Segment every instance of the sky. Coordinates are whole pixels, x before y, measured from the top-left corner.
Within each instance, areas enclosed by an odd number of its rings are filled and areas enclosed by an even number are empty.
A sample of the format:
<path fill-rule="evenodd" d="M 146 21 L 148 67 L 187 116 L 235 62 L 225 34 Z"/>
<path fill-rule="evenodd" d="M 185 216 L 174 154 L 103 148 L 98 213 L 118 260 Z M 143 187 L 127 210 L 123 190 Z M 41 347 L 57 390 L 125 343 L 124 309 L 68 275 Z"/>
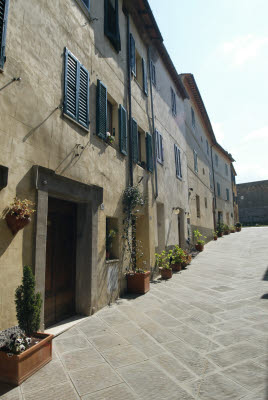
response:
<path fill-rule="evenodd" d="M 234 165 L 237 173 L 236 183 L 242 183 L 268 179 L 268 18 L 268 0 L 148 0 L 163 37 L 165 45 L 179 73 L 192 73 L 198 86 L 218 142 L 230 153 L 236 161 Z"/>

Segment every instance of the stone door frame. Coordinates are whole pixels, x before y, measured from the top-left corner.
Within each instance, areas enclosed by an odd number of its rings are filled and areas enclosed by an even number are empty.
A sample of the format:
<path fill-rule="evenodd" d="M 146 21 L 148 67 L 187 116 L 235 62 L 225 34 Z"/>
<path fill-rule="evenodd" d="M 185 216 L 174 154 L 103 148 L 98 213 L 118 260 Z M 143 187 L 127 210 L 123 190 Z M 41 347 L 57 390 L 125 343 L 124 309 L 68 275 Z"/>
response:
<path fill-rule="evenodd" d="M 39 166 L 34 166 L 34 186 L 37 191 L 35 236 L 33 253 L 34 257 L 34 266 L 36 285 L 36 291 L 41 293 L 42 303 L 40 330 L 44 330 L 44 310 L 46 255 L 47 223 L 48 207 L 48 196 L 71 201 L 77 203 L 77 234 L 76 257 L 76 314 L 91 315 L 94 311 L 96 307 L 95 303 L 97 298 L 97 270 L 98 256 L 97 252 L 98 246 L 97 240 L 98 236 L 98 208 L 103 201 L 103 189 L 97 186 L 84 184 L 74 180 L 58 175 L 52 170 Z"/>

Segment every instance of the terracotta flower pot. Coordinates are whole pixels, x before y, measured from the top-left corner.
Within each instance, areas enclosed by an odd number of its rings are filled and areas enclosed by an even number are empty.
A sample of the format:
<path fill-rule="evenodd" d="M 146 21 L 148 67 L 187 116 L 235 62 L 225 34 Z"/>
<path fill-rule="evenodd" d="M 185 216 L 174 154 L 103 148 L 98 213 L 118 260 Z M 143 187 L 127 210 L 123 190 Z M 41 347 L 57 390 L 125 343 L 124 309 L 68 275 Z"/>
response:
<path fill-rule="evenodd" d="M 224 235 L 229 235 L 230 233 L 230 231 L 224 231 Z"/>
<path fill-rule="evenodd" d="M 235 233 L 235 230 L 231 230 L 231 233 Z"/>
<path fill-rule="evenodd" d="M 143 294 L 144 294 L 150 290 L 150 271 L 146 271 L 145 273 L 135 273 L 135 272 L 127 274 L 127 289 L 128 293 Z"/>
<path fill-rule="evenodd" d="M 216 235 L 219 237 L 223 237 L 223 232 L 220 232 Z"/>
<path fill-rule="evenodd" d="M 170 269 L 162 268 L 161 271 L 161 275 L 162 279 L 168 279 L 172 278 L 172 269 Z"/>
<path fill-rule="evenodd" d="M 9 354 L 0 350 L 0 381 L 6 383 L 15 385 L 19 385 L 38 370 L 46 364 L 52 359 L 52 341 L 53 335 L 46 334 L 42 333 L 38 333 L 34 336 L 43 340 L 18 355 L 7 356 Z"/>
<path fill-rule="evenodd" d="M 181 271 L 182 267 L 182 264 L 180 263 L 174 263 L 176 264 L 171 264 L 172 270 L 172 271 L 177 272 Z"/>
<path fill-rule="evenodd" d="M 200 244 L 196 244 L 195 247 L 197 251 L 202 252 L 204 249 L 204 245 Z"/>
<path fill-rule="evenodd" d="M 240 232 L 241 231 L 241 227 L 236 227 L 236 232 Z"/>
<path fill-rule="evenodd" d="M 182 269 L 186 269 L 187 265 L 189 265 L 189 263 L 187 262 L 182 262 L 181 265 Z"/>
<path fill-rule="evenodd" d="M 8 212 L 5 218 L 8 226 L 14 236 L 19 230 L 23 229 L 26 226 L 31 222 L 31 218 L 28 216 L 24 218 L 17 218 L 17 215 L 15 214 L 11 214 L 11 212 Z"/>
<path fill-rule="evenodd" d="M 214 236 L 213 240 L 214 239 L 215 242 L 217 240 L 217 236 Z"/>

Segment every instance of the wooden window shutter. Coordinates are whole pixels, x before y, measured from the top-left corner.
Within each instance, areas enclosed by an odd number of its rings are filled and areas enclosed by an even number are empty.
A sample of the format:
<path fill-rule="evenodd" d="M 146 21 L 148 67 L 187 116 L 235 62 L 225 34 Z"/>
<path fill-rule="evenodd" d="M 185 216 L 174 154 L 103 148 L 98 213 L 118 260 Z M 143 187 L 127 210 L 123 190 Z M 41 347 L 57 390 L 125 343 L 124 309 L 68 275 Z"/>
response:
<path fill-rule="evenodd" d="M 136 56 L 135 45 L 135 41 L 132 34 L 130 32 L 130 62 L 131 70 L 135 77 L 136 77 Z"/>
<path fill-rule="evenodd" d="M 119 107 L 119 136 L 120 146 L 120 150 L 122 154 L 127 155 L 127 145 L 128 141 L 127 138 L 127 113 L 125 109 L 121 104 Z"/>
<path fill-rule="evenodd" d="M 147 132 L 146 135 L 146 151 L 147 169 L 148 171 L 153 172 L 153 153 L 152 142 L 152 138 L 151 134 Z"/>
<path fill-rule="evenodd" d="M 138 158 L 139 160 L 138 153 L 138 127 L 137 123 L 133 117 L 132 119 L 132 150 L 133 162 L 138 163 Z"/>
<path fill-rule="evenodd" d="M 6 38 L 7 24 L 8 12 L 9 4 L 9 0 L 0 0 L 0 69 L 3 69 L 6 58 L 5 56 Z"/>
<path fill-rule="evenodd" d="M 96 108 L 96 133 L 100 138 L 104 140 L 106 139 L 107 127 L 107 89 L 105 85 L 98 79 L 97 84 Z"/>
<path fill-rule="evenodd" d="M 146 63 L 144 58 L 142 58 L 142 62 L 143 76 L 143 89 L 145 94 L 148 95 L 148 87 L 147 76 L 147 72 Z"/>
<path fill-rule="evenodd" d="M 164 161 L 164 151 L 163 142 L 163 138 L 161 134 L 160 137 L 160 148 L 161 154 L 162 164 Z"/>
<path fill-rule="evenodd" d="M 79 81 L 79 91 L 78 112 L 78 122 L 82 125 L 88 128 L 89 126 L 89 74 L 87 70 L 82 66 L 80 66 Z"/>
<path fill-rule="evenodd" d="M 66 47 L 65 50 L 65 67 L 64 90 L 64 99 L 63 112 L 68 116 L 76 121 L 81 125 L 87 128 L 89 127 L 89 73 L 73 55 Z"/>
<path fill-rule="evenodd" d="M 174 144 L 174 148 L 175 162 L 176 176 L 178 176 L 178 148 L 176 144 Z"/>

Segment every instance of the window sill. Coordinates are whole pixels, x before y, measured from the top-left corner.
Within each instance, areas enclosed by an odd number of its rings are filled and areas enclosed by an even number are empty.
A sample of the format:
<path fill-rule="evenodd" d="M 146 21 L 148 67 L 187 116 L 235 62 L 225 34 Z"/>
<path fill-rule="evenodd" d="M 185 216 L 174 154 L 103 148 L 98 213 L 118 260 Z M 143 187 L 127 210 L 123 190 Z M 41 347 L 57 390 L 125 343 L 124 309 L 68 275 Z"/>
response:
<path fill-rule="evenodd" d="M 112 259 L 110 260 L 105 260 L 105 262 L 107 265 L 112 264 L 119 263 L 119 259 Z"/>
<path fill-rule="evenodd" d="M 89 19 L 90 23 L 92 20 L 92 18 L 90 12 L 86 7 L 82 0 L 76 0 L 76 1 L 80 8 L 88 19 Z"/>
<path fill-rule="evenodd" d="M 77 126 L 81 128 L 86 132 L 89 133 L 89 128 L 87 128 L 84 126 L 80 124 L 74 119 L 67 114 L 63 112 L 63 114 L 62 115 L 67 118 L 67 119 L 71 121 Z"/>

